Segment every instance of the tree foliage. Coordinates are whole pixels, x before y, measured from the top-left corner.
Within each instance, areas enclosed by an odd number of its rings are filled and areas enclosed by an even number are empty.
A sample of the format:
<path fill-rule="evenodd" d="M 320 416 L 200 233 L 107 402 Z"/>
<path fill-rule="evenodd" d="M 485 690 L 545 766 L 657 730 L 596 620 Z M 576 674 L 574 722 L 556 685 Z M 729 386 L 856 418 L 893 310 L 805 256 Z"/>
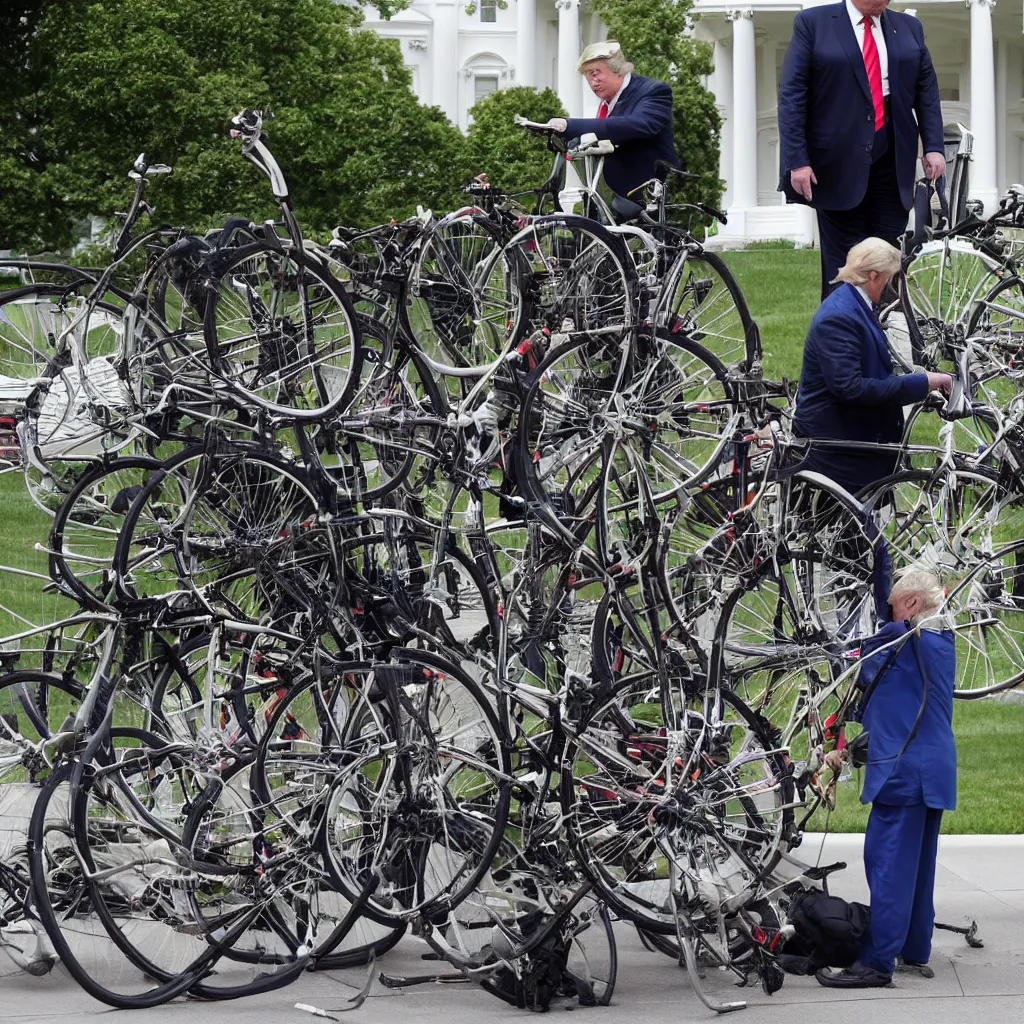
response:
<path fill-rule="evenodd" d="M 468 176 L 464 138 L 439 109 L 419 105 L 397 43 L 361 29 L 361 10 L 327 0 L 58 0 L 12 0 L 2 12 L 0 47 L 6 73 L 0 85 L 0 246 L 58 245 L 72 240 L 74 219 L 122 208 L 128 191 L 125 175 L 138 153 L 175 166 L 174 176 L 153 187 L 152 199 L 162 221 L 200 227 L 235 212 L 259 219 L 274 212 L 268 184 L 242 157 L 227 133 L 229 117 L 243 107 L 265 107 L 276 115 L 267 128 L 268 142 L 285 171 L 303 226 L 316 231 L 340 223 L 366 225 L 409 214 L 418 203 L 443 208 L 455 201 L 458 185 Z"/>
<path fill-rule="evenodd" d="M 565 111 L 556 93 L 550 89 L 539 90 L 522 86 L 496 92 L 478 102 L 470 111 L 472 119 L 467 138 L 468 156 L 475 173 L 486 172 L 490 183 L 507 192 L 518 192 L 536 188 L 547 179 L 551 168 L 552 156 L 544 141 L 514 125 L 514 115 L 520 114 L 533 121 L 544 122 L 555 116 L 565 116 Z"/>
<path fill-rule="evenodd" d="M 634 63 L 637 73 L 671 83 L 674 95 L 674 131 L 676 147 L 684 168 L 700 177 L 672 187 L 674 202 L 701 201 L 718 207 L 724 183 L 719 178 L 719 153 L 721 121 L 713 95 L 702 85 L 701 78 L 714 72 L 712 47 L 686 33 L 692 26 L 691 14 L 692 0 L 593 0 L 592 7 L 609 29 L 609 38 L 619 41 L 627 58 Z"/>

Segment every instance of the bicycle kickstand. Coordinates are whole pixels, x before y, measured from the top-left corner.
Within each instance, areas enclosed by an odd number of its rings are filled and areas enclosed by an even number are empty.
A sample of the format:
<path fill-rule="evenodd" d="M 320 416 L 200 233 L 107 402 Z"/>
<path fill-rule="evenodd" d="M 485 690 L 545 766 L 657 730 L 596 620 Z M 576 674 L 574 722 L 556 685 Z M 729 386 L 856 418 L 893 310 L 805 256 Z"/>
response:
<path fill-rule="evenodd" d="M 936 929 L 945 930 L 964 935 L 967 944 L 972 948 L 983 948 L 984 944 L 982 940 L 977 937 L 978 926 L 976 921 L 972 919 L 969 925 L 963 926 L 958 926 L 941 923 L 937 921 L 933 924 Z"/>

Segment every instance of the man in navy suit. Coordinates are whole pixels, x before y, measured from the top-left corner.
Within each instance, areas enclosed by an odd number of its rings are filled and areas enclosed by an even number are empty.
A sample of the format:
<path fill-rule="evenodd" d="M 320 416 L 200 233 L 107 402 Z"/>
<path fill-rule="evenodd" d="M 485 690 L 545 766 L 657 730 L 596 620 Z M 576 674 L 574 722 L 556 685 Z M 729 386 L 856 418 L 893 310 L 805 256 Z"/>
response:
<path fill-rule="evenodd" d="M 668 84 L 633 73 L 633 65 L 625 59 L 618 43 L 612 40 L 587 46 L 576 67 L 585 78 L 600 102 L 596 118 L 553 118 L 547 124 L 571 138 L 593 132 L 599 140 L 611 140 L 618 148 L 604 159 L 604 179 L 616 197 L 613 207 L 621 216 L 639 213 L 639 208 L 625 197 L 650 179 L 662 176 L 656 165 L 660 161 L 679 167 L 673 133 L 673 92 Z"/>
<path fill-rule="evenodd" d="M 780 188 L 791 201 L 808 203 L 817 210 L 822 262 L 822 297 L 828 294 L 830 284 L 851 246 L 866 237 L 878 236 L 895 245 L 906 226 L 913 197 L 919 138 L 925 151 L 922 162 L 926 176 L 935 180 L 944 173 L 943 130 L 937 79 L 919 20 L 909 15 L 885 11 L 889 0 L 845 0 L 841 3 L 809 8 L 796 16 L 779 89 Z"/>
<path fill-rule="evenodd" d="M 856 963 L 847 969 L 826 968 L 817 972 L 818 981 L 827 987 L 860 988 L 888 985 L 896 968 L 934 976 L 928 966 L 934 920 L 934 883 L 938 837 L 943 811 L 956 808 L 956 751 L 951 722 L 955 675 L 955 639 L 951 630 L 942 628 L 937 614 L 944 600 L 943 588 L 933 574 L 911 568 L 895 583 L 889 599 L 894 620 L 863 644 L 858 684 L 863 689 L 860 718 L 868 737 L 868 757 L 860 800 L 872 804 L 864 841 L 864 863 L 871 896 L 871 926 Z M 833 750 L 825 762 L 835 769 L 843 757 Z"/>
<path fill-rule="evenodd" d="M 899 270 L 900 252 L 880 238 L 867 238 L 852 248 L 834 283 L 841 285 L 826 298 L 813 318 L 806 338 L 794 420 L 794 433 L 799 437 L 891 445 L 901 440 L 904 426 L 903 406 L 923 400 L 930 390 L 951 391 L 952 379 L 949 374 L 928 372 L 897 376 L 874 309 L 891 277 Z M 812 446 L 802 468 L 824 473 L 852 493 L 895 471 L 897 450 L 860 449 L 855 445 Z"/>

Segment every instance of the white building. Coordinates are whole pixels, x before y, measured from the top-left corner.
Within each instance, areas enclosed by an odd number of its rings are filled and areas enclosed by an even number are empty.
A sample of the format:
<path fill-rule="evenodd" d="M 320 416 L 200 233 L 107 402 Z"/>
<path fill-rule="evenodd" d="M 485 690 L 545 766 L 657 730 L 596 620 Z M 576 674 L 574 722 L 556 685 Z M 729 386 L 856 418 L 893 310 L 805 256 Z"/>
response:
<path fill-rule="evenodd" d="M 509 0 L 505 10 L 494 0 L 477 0 L 474 13 L 466 13 L 467 0 L 417 0 L 389 22 L 381 21 L 372 7 L 365 8 L 367 26 L 399 40 L 421 101 L 441 106 L 453 121 L 466 128 L 469 108 L 487 93 L 516 84 L 555 88 L 571 114 L 592 115 L 597 105 L 574 68 L 583 45 L 606 38 L 606 29 L 584 0 Z M 785 204 L 778 183 L 777 89 L 795 14 L 819 0 L 747 0 L 742 4 L 717 0 L 695 0 L 696 36 L 714 44 L 715 72 L 708 82 L 722 115 L 721 176 L 728 186 L 722 203 L 729 210 L 729 224 L 722 232 L 722 241 L 740 242 L 767 238 L 787 238 L 804 245 L 813 240 L 814 216 L 807 208 Z M 1024 29 L 1020 0 L 893 0 L 892 9 L 915 14 L 922 22 L 938 76 L 944 123 L 952 127 L 958 120 L 970 127 L 975 136 L 970 192 L 990 210 L 1008 184 L 1024 180 Z"/>
<path fill-rule="evenodd" d="M 578 117 L 596 112 L 597 103 L 574 68 L 584 45 L 607 38 L 605 26 L 590 10 L 589 0 L 509 0 L 503 10 L 495 0 L 476 0 L 474 13 L 466 12 L 472 0 L 415 0 L 410 8 L 395 15 L 389 22 L 380 19 L 374 7 L 364 6 L 366 25 L 386 37 L 399 39 L 407 67 L 412 71 L 414 89 L 423 103 L 440 106 L 454 123 L 465 129 L 468 125 L 468 109 L 490 92 L 516 85 L 555 88 L 569 113 Z"/>

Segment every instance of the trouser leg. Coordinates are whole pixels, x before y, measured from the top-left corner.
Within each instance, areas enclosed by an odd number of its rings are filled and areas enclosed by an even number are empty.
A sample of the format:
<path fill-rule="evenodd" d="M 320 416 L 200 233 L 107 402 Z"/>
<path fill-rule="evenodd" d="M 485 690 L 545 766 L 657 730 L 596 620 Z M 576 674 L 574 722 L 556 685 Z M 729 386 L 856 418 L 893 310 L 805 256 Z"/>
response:
<path fill-rule="evenodd" d="M 895 163 L 894 146 L 887 153 L 873 163 L 870 170 L 868 188 L 862 205 L 864 216 L 865 237 L 878 237 L 899 248 L 901 238 L 907 227 L 909 212 L 903 205 L 900 195 Z"/>
<path fill-rule="evenodd" d="M 897 807 L 876 803 L 872 807 L 866 831 L 864 848 L 865 870 L 871 895 L 871 923 L 869 940 L 863 945 L 859 959 L 862 963 L 889 974 L 894 970 L 895 958 L 904 948 L 910 926 L 917 883 L 918 866 L 927 809 L 923 804 Z"/>
<path fill-rule="evenodd" d="M 926 964 L 930 958 L 935 914 L 934 909 L 934 887 L 938 840 L 943 811 L 939 809 L 927 808 L 921 843 L 920 857 L 910 922 L 906 940 L 900 954 L 906 959 Z"/>
<path fill-rule="evenodd" d="M 828 296 L 833 288 L 831 282 L 845 262 L 850 248 L 867 236 L 863 207 L 859 206 L 851 210 L 839 211 L 818 210 L 817 214 L 821 252 L 822 290 L 822 300 Z"/>

